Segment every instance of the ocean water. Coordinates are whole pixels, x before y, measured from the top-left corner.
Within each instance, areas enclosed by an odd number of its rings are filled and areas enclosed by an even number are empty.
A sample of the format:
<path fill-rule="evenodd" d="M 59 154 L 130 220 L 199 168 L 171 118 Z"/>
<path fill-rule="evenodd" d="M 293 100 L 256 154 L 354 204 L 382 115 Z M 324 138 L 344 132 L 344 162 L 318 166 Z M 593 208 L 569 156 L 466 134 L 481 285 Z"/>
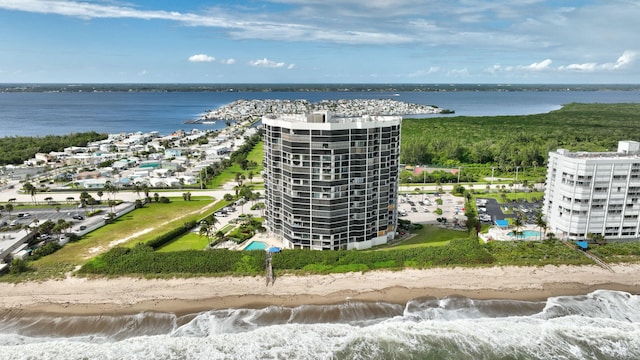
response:
<path fill-rule="evenodd" d="M 640 359 L 640 296 L 612 291 L 596 291 L 587 295 L 554 297 L 540 302 L 501 300 L 476 300 L 460 297 L 414 299 L 405 304 L 349 302 L 335 305 L 310 305 L 291 308 L 273 306 L 261 309 L 237 309 L 215 310 L 182 316 L 172 314 L 147 312 L 128 316 L 67 316 L 55 317 L 11 311 L 0 314 L 0 359 L 307 359 L 575 359 Z"/>
<path fill-rule="evenodd" d="M 157 131 L 164 136 L 180 129 L 219 129 L 226 125 L 219 121 L 215 125 L 185 124 L 185 121 L 195 119 L 210 109 L 215 109 L 239 99 L 305 99 L 315 102 L 323 100 L 385 98 L 408 102 L 435 106 L 456 111 L 454 115 L 482 116 L 497 115 L 519 115 L 543 113 L 558 109 L 563 105 L 572 102 L 595 103 L 640 102 L 640 90 L 602 90 L 586 91 L 558 90 L 556 86 L 546 91 L 502 91 L 494 90 L 472 91 L 466 88 L 459 91 L 404 91 L 399 92 L 379 91 L 228 91 L 224 92 L 202 91 L 173 91 L 169 92 L 155 91 L 73 92 L 0 92 L 0 136 L 37 136 L 69 134 L 74 132 L 93 131 L 108 133 Z"/>

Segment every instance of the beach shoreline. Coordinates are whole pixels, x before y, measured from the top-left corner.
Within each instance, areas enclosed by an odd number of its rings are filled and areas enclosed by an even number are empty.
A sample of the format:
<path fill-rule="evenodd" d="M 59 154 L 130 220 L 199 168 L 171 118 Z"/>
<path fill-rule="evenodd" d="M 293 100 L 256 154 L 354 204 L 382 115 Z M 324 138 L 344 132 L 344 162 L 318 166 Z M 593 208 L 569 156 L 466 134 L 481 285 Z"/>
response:
<path fill-rule="evenodd" d="M 1 302 L 0 311 L 65 315 L 121 315 L 145 312 L 161 312 L 185 315 L 209 310 L 233 308 L 264 308 L 270 306 L 294 307 L 304 305 L 327 305 L 355 301 L 406 304 L 409 300 L 424 297 L 464 296 L 473 299 L 492 299 L 540 301 L 557 296 L 585 295 L 596 290 L 612 290 L 640 294 L 640 264 L 621 264 L 612 266 L 614 273 L 596 266 L 577 266 L 505 267 L 410 269 L 398 271 L 374 271 L 363 273 L 297 276 L 287 275 L 277 278 L 273 285 L 266 285 L 264 277 L 215 277 L 156 279 L 131 278 L 99 279 L 71 277 L 61 280 L 49 280 L 40 282 L 0 283 Z"/>

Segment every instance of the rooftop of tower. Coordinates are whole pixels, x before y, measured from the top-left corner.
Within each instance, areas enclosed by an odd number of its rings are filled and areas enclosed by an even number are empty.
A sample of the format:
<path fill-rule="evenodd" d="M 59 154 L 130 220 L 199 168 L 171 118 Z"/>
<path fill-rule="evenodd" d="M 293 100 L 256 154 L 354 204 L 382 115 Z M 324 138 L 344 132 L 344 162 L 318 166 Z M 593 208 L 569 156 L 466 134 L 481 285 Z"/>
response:
<path fill-rule="evenodd" d="M 273 114 L 265 115 L 264 118 L 271 120 L 280 120 L 289 122 L 308 123 L 345 123 L 368 122 L 373 122 L 396 121 L 401 120 L 401 116 L 375 115 L 352 116 L 346 117 L 337 115 L 328 110 L 322 110 L 309 113 L 299 114 L 278 114 L 280 115 Z"/>

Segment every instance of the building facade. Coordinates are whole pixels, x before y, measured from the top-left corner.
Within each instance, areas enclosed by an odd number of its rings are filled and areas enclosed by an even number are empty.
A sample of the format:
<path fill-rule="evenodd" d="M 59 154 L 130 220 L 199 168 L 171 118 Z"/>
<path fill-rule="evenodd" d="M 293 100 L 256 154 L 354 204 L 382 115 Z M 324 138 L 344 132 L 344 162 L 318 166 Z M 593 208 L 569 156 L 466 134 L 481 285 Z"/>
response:
<path fill-rule="evenodd" d="M 588 238 L 588 234 L 600 234 L 610 240 L 629 240 L 639 238 L 640 192 L 640 143 L 633 141 L 620 141 L 617 152 L 572 152 L 562 149 L 550 153 L 549 158 L 543 211 L 546 217 L 548 231 L 554 233 L 558 238 L 576 240 Z"/>
<path fill-rule="evenodd" d="M 388 242 L 395 237 L 397 224 L 398 174 L 399 168 L 401 116 L 367 116 L 351 118 L 335 117 L 328 110 L 305 115 L 266 115 L 262 120 L 264 127 L 264 154 L 265 210 L 266 226 L 270 232 L 281 238 L 285 247 L 321 250 L 352 249 L 363 249 Z"/>

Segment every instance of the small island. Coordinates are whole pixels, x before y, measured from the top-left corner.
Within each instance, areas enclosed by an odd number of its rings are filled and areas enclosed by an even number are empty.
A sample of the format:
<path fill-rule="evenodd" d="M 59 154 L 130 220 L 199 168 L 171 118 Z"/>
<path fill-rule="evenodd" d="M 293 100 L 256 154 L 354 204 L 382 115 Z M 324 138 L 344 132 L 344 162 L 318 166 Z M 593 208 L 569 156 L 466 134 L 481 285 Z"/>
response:
<path fill-rule="evenodd" d="M 440 108 L 433 105 L 424 105 L 387 99 L 324 100 L 315 103 L 307 100 L 295 100 L 268 99 L 264 100 L 238 100 L 214 110 L 208 110 L 196 120 L 187 120 L 186 124 L 205 124 L 217 121 L 235 121 L 255 118 L 259 118 L 266 114 L 292 114 L 323 110 L 329 110 L 342 117 L 355 117 L 365 115 L 387 115 L 394 116 L 444 114 L 451 114 L 455 111 Z"/>

